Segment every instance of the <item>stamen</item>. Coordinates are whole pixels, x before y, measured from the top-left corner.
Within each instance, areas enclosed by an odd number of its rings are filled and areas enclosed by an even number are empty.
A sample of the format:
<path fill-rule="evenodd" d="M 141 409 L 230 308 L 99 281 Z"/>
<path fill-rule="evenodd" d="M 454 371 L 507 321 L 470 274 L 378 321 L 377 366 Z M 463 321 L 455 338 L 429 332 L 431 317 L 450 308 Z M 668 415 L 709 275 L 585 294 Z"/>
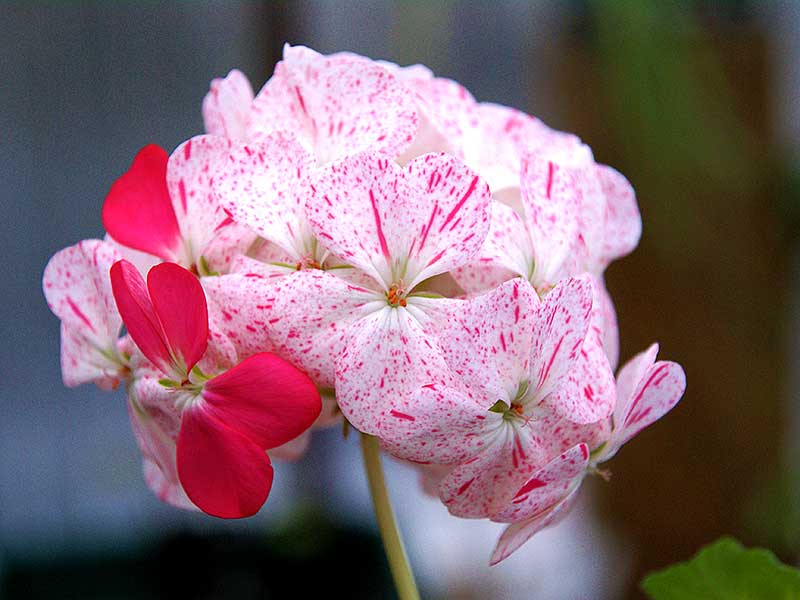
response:
<path fill-rule="evenodd" d="M 297 271 L 305 269 L 320 269 L 322 268 L 319 262 L 314 259 L 309 257 L 297 262 L 295 267 Z"/>
<path fill-rule="evenodd" d="M 394 307 L 400 306 L 403 307 L 407 306 L 407 302 L 405 296 L 405 292 L 402 286 L 402 283 L 393 283 L 390 287 L 386 294 L 389 304 Z"/>

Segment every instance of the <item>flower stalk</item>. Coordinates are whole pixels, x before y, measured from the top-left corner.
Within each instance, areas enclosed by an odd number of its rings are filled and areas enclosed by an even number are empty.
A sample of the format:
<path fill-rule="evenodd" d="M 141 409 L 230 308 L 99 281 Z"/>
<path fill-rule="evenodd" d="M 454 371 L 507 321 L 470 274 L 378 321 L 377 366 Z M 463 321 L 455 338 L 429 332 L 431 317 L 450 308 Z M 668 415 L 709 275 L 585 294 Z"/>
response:
<path fill-rule="evenodd" d="M 378 526 L 398 596 L 400 600 L 419 600 L 419 594 L 414 577 L 396 521 L 389 497 L 383 473 L 380 456 L 380 449 L 377 437 L 361 433 L 361 444 L 364 463 Z"/>

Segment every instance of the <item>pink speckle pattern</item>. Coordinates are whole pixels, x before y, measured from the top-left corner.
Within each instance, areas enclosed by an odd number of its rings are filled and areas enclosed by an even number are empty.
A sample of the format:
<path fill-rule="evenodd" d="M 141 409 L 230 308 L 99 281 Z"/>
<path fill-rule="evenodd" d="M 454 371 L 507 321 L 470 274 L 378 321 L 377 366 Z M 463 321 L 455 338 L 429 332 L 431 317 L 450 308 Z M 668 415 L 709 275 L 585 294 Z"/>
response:
<path fill-rule="evenodd" d="M 260 143 L 232 146 L 225 160 L 219 165 L 214 181 L 213 190 L 220 203 L 236 222 L 245 225 L 265 239 L 281 247 L 288 261 L 295 262 L 311 257 L 314 239 L 306 221 L 303 202 L 297 188 L 303 182 L 314 164 L 313 158 L 294 138 L 284 133 L 273 133 Z"/>
<path fill-rule="evenodd" d="M 55 253 L 46 266 L 43 278 L 43 289 L 49 308 L 61 321 L 62 346 L 61 351 L 62 377 L 66 386 L 73 387 L 85 383 L 93 382 L 103 387 L 110 387 L 119 381 L 123 367 L 122 361 L 115 361 L 117 339 L 122 322 L 116 309 L 108 275 L 111 265 L 119 259 L 120 255 L 114 247 L 100 240 L 85 240 Z"/>
<path fill-rule="evenodd" d="M 194 137 L 180 145 L 170 156 L 167 166 L 167 184 L 184 243 L 184 255 L 180 263 L 187 267 L 197 264 L 203 256 L 213 271 L 227 272 L 233 257 L 246 251 L 256 237 L 251 231 L 233 222 L 231 216 L 219 202 L 212 189 L 219 165 L 224 164 L 233 142 L 217 136 L 203 135 Z"/>
<path fill-rule="evenodd" d="M 488 188 L 477 175 L 453 157 L 443 154 L 429 154 L 416 158 L 403 168 L 377 154 L 362 154 L 345 159 L 330 166 L 315 177 L 306 203 L 309 221 L 317 237 L 344 262 L 354 265 L 371 276 L 384 289 L 401 280 L 409 290 L 426 279 L 463 265 L 479 250 L 488 231 L 490 218 L 490 198 Z"/>
<path fill-rule="evenodd" d="M 356 57 L 343 55 L 326 57 L 302 46 L 284 47 L 284 59 L 277 65 L 273 76 L 255 98 L 248 135 L 256 142 L 277 130 L 293 132 L 321 165 L 349 155 L 368 150 L 381 152 L 391 157 L 399 155 L 413 140 L 418 120 L 414 98 L 410 91 L 383 67 Z"/>

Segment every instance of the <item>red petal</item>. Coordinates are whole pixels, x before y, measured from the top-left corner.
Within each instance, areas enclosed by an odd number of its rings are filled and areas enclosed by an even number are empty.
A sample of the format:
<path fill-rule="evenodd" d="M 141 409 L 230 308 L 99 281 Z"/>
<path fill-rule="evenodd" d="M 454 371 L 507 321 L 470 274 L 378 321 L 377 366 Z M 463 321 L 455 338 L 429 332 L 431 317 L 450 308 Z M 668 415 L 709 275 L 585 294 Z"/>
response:
<path fill-rule="evenodd" d="M 151 144 L 141 149 L 137 154 L 129 170 L 114 182 L 105 201 L 102 212 L 103 225 L 112 238 L 122 245 L 170 260 L 174 260 L 181 241 L 181 236 L 166 184 L 167 154 L 161 147 Z"/>
<path fill-rule="evenodd" d="M 178 359 L 183 360 L 187 374 L 204 354 L 207 346 L 209 333 L 207 304 L 204 292 L 198 278 L 186 269 L 174 263 L 162 263 L 150 269 L 147 279 L 147 288 L 154 308 L 165 334 L 168 345 Z"/>
<path fill-rule="evenodd" d="M 273 471 L 269 458 L 261 448 L 241 434 L 222 423 L 201 406 L 194 406 L 184 411 L 177 443 L 177 466 L 179 479 L 188 497 L 203 511 L 210 515 L 222 518 L 241 518 L 254 515 L 266 501 L 272 485 Z"/>
<path fill-rule="evenodd" d="M 264 449 L 270 449 L 281 445 L 295 438 L 309 428 L 321 412 L 321 400 L 318 391 L 308 376 L 290 363 L 271 353 L 259 353 L 206 383 L 203 392 L 206 410 L 228 426 L 246 436 Z"/>
<path fill-rule="evenodd" d="M 112 290 L 119 313 L 131 337 L 143 354 L 152 362 L 168 373 L 171 369 L 172 360 L 164 334 L 147 292 L 143 278 L 132 264 L 125 260 L 120 260 L 113 264 L 110 270 L 110 275 Z"/>

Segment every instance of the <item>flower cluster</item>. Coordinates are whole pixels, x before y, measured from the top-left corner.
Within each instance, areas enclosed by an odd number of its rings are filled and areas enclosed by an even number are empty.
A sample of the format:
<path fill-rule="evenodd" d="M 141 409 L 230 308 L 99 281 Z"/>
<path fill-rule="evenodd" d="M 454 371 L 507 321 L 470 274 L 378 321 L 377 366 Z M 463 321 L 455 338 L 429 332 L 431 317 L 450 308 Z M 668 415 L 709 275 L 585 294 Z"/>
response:
<path fill-rule="evenodd" d="M 606 265 L 634 250 L 642 229 L 633 188 L 619 172 L 595 162 L 591 150 L 575 136 L 552 130 L 537 119 L 510 108 L 477 102 L 458 82 L 436 77 L 423 66 L 400 67 L 347 53 L 324 56 L 304 47 L 286 47 L 273 75 L 256 96 L 240 71 L 213 81 L 202 108 L 207 133 L 184 142 L 169 156 L 157 146 L 145 146 L 111 188 L 102 210 L 106 240 L 85 240 L 54 255 L 44 274 L 44 291 L 51 309 L 61 320 L 63 378 L 67 386 L 91 382 L 108 389 L 125 380 L 132 424 L 143 455 L 146 482 L 165 501 L 227 518 L 251 515 L 265 502 L 273 476 L 268 455 L 297 459 L 314 428 L 342 422 L 379 438 L 385 451 L 418 465 L 426 488 L 434 491 L 453 515 L 508 523 L 491 561 L 503 560 L 536 532 L 566 514 L 581 482 L 631 437 L 670 410 L 682 396 L 686 381 L 680 365 L 656 360 L 656 345 L 635 357 L 614 375 L 618 353 L 617 317 L 602 278 Z"/>

